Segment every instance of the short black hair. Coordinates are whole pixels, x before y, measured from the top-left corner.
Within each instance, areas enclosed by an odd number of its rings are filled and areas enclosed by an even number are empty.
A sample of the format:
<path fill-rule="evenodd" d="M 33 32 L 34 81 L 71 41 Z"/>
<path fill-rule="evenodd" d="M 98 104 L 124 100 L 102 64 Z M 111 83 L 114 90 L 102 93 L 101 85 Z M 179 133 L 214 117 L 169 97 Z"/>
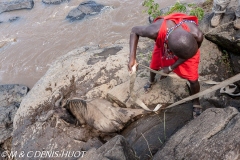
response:
<path fill-rule="evenodd" d="M 192 34 L 185 30 L 181 28 L 177 28 L 169 35 L 168 40 L 168 46 L 171 51 L 178 57 L 184 59 L 188 59 L 192 57 L 196 54 L 198 49 L 198 45 L 196 40 Z"/>

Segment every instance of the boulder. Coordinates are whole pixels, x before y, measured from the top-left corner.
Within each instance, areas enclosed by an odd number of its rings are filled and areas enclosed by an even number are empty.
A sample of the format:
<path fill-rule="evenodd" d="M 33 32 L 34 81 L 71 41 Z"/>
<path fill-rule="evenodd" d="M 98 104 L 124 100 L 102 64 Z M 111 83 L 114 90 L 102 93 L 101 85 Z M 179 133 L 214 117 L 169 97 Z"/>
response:
<path fill-rule="evenodd" d="M 240 102 L 239 97 L 231 97 L 228 95 L 220 95 L 220 93 L 219 93 L 217 94 L 215 95 L 217 96 L 214 96 L 208 99 L 208 101 L 216 107 L 219 108 L 225 108 L 227 106 L 235 107 L 239 112 L 240 110 L 240 105 L 239 107 Z"/>
<path fill-rule="evenodd" d="M 233 72 L 231 72 L 230 62 L 228 59 L 228 58 L 225 53 L 222 52 L 222 51 L 217 45 L 210 41 L 206 39 L 204 39 L 200 48 L 200 55 L 201 53 L 199 68 L 199 72 L 200 76 L 204 77 L 204 78 L 220 82 L 233 76 Z M 202 88 L 209 88 L 209 85 L 208 85 L 204 84 L 206 85 L 201 85 Z"/>
<path fill-rule="evenodd" d="M 153 160 L 166 159 L 174 159 L 178 160 L 187 159 L 200 159 L 204 160 L 211 159 L 240 159 L 240 141 L 238 137 L 240 136 L 240 114 L 234 107 L 228 107 L 223 109 L 217 108 L 212 108 L 208 109 L 202 113 L 199 117 L 190 122 L 171 137 L 164 147 L 157 152 L 154 156 Z"/>
<path fill-rule="evenodd" d="M 128 76 L 125 66 L 127 45 L 125 44 L 124 45 L 120 44 L 102 48 L 100 46 L 84 47 L 79 48 L 59 58 L 47 72 L 35 85 L 24 100 L 23 100 L 15 118 L 14 128 L 15 128 L 13 139 L 13 149 L 17 151 L 41 151 L 50 146 L 50 144 L 56 146 L 55 150 L 69 150 L 73 151 L 80 150 L 86 151 L 93 147 L 97 148 L 102 145 L 101 137 L 104 133 L 99 132 L 87 126 L 83 128 L 76 125 L 67 114 L 69 110 L 65 110 L 60 106 L 56 106 L 55 103 L 62 94 L 63 96 L 62 104 L 64 104 L 66 100 L 76 97 L 84 99 L 89 99 L 102 98 L 106 97 L 107 91 L 111 88 L 127 80 Z M 63 114 L 66 118 L 65 119 L 61 118 Z"/>
<path fill-rule="evenodd" d="M 86 17 L 92 16 L 100 13 L 104 7 L 104 5 L 96 3 L 97 2 L 92 1 L 89 1 L 81 3 L 78 7 L 70 11 L 67 17 L 65 17 L 71 21 L 80 20 L 81 20 L 85 18 Z"/>
<path fill-rule="evenodd" d="M 28 87 L 21 85 L 15 84 L 17 85 L 0 85 L 0 156 L 2 151 L 3 152 L 7 150 L 11 150 L 11 146 L 13 127 L 13 120 L 18 108 L 19 108 L 20 104 L 22 100 L 26 95 L 28 91 Z"/>
<path fill-rule="evenodd" d="M 64 2 L 69 2 L 69 0 L 42 0 L 43 3 L 48 4 L 60 4 Z"/>
<path fill-rule="evenodd" d="M 180 105 L 173 108 L 167 109 L 165 112 L 163 111 L 158 114 L 153 114 L 145 116 L 139 120 L 135 122 L 130 125 L 121 133 L 126 139 L 130 145 L 135 151 L 137 156 L 142 160 L 147 160 L 153 156 L 158 150 L 158 149 L 162 147 L 167 140 L 179 129 L 185 125 L 188 121 L 192 120 L 192 106 L 191 102 L 186 104 Z"/>
<path fill-rule="evenodd" d="M 240 47 L 240 41 L 239 43 L 240 35 L 240 31 L 234 28 L 233 23 L 233 22 L 236 18 L 235 13 L 236 7 L 238 2 L 233 0 L 227 9 L 218 27 L 214 28 L 213 29 L 210 25 L 211 18 L 213 17 L 213 13 L 212 12 L 208 13 L 204 16 L 204 18 L 200 23 L 200 27 L 204 33 L 205 34 L 205 38 L 211 41 L 227 51 L 227 52 L 231 52 L 236 54 L 239 55 Z"/>
<path fill-rule="evenodd" d="M 0 13 L 5 12 L 14 11 L 12 10 L 28 9 L 32 9 L 34 5 L 34 1 L 32 0 L 16 0 L 12 1 L 8 1 L 0 2 Z"/>
<path fill-rule="evenodd" d="M 134 151 L 123 136 L 119 135 L 117 135 L 99 148 L 97 149 L 94 148 L 86 152 L 82 158 L 79 158 L 79 160 L 119 160 L 137 160 L 139 159 L 136 155 Z"/>

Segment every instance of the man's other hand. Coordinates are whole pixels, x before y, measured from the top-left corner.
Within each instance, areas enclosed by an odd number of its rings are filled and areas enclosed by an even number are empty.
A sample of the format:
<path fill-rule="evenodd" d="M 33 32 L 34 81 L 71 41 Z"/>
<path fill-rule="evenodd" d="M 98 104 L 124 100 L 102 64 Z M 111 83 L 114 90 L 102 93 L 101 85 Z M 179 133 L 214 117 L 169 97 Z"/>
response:
<path fill-rule="evenodd" d="M 162 70 L 164 73 L 169 74 L 171 71 L 170 72 L 169 67 L 163 67 Z"/>

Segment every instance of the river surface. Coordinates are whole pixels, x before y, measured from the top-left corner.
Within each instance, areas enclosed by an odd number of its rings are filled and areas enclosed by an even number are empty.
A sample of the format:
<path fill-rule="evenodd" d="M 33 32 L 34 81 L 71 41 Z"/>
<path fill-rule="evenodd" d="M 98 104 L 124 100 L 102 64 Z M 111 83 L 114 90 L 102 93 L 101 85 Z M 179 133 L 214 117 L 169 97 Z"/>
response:
<path fill-rule="evenodd" d="M 58 57 L 63 55 L 76 48 L 87 45 L 94 45 L 108 43 L 113 43 L 120 39 L 128 39 L 131 28 L 137 25 L 148 25 L 147 14 L 142 11 L 147 8 L 142 6 L 143 0 L 96 0 L 96 2 L 112 7 L 112 9 L 107 9 L 98 15 L 79 22 L 69 22 L 66 18 L 70 10 L 76 8 L 84 0 L 71 0 L 58 5 L 49 5 L 43 4 L 41 0 L 34 0 L 34 6 L 32 10 L 22 10 L 7 12 L 0 14 L 0 19 L 3 23 L 0 24 L 0 84 L 12 84 L 14 83 L 26 85 L 31 88 L 45 73 L 53 61 Z M 154 0 L 159 3 L 161 8 L 174 4 L 176 0 Z M 10 23 L 8 19 L 16 16 L 21 17 L 17 20 Z M 198 0 L 185 0 L 185 2 L 195 2 Z M 1 48 L 1 43 L 4 44 Z"/>

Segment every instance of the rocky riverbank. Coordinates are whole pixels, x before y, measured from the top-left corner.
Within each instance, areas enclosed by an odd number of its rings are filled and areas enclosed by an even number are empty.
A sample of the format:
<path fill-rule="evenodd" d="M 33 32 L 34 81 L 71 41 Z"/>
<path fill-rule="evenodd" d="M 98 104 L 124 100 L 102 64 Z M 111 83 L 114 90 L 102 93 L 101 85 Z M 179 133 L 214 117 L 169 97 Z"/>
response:
<path fill-rule="evenodd" d="M 164 105 L 158 112 L 136 112 L 141 109 L 136 104 L 127 109 L 126 104 L 129 97 L 129 75 L 127 69 L 129 47 L 128 40 L 120 40 L 114 44 L 110 44 L 80 47 L 57 59 L 51 66 L 47 72 L 34 86 L 27 94 L 28 89 L 21 85 L 21 98 L 10 102 L 9 98 L 2 99 L 4 114 L 1 115 L 2 119 L 1 132 L 6 133 L 1 141 L 1 155 L 7 151 L 16 151 L 19 160 L 42 156 L 47 158 L 76 159 L 89 159 L 93 160 L 106 159 L 139 159 L 143 160 L 154 159 L 240 159 L 239 148 L 240 141 L 238 137 L 240 132 L 239 99 L 222 94 L 218 90 L 205 95 L 200 100 L 205 111 L 197 119 L 192 119 L 192 106 L 191 101 L 167 110 L 163 109 L 170 104 L 189 96 L 189 91 L 185 80 L 175 79 L 169 77 L 157 82 L 149 93 L 145 94 L 143 88 L 148 78 L 149 73 L 146 69 L 139 67 L 134 89 L 141 100 L 150 108 L 159 104 Z M 206 35 L 201 48 L 201 58 L 199 73 L 201 77 L 219 82 L 239 73 L 239 57 L 237 49 L 229 50 L 225 44 L 238 46 L 236 39 L 226 38 L 238 32 L 230 25 L 213 30 L 208 24 L 212 13 L 208 13 L 200 25 Z M 147 39 L 140 39 L 137 58 L 139 63 L 148 66 L 153 46 L 153 42 Z M 77 98 L 85 101 L 79 108 L 84 115 L 79 115 L 87 121 L 84 125 L 80 124 L 66 106 L 69 100 Z M 10 92 L 14 95 L 11 87 L 5 87 L 0 93 Z M 217 46 L 211 38 L 215 36 L 222 43 Z M 201 83 L 201 91 L 213 86 Z M 105 128 L 106 121 L 108 127 L 117 128 L 116 132 Z M 19 157 L 20 152 L 25 152 L 25 156 Z M 45 151 L 53 151 L 46 156 Z M 12 120 L 15 115 L 12 128 Z M 104 115 L 104 121 L 100 115 Z"/>
<path fill-rule="evenodd" d="M 189 123 L 199 124 L 199 120 L 192 120 L 191 102 L 173 108 L 165 111 L 161 110 L 156 113 L 147 113 L 140 116 L 134 117 L 128 121 L 120 131 L 109 133 L 100 131 L 93 127 L 88 125 L 83 127 L 76 123 L 75 118 L 66 109 L 62 109 L 67 100 L 75 97 L 90 101 L 100 98 L 109 101 L 112 107 L 117 108 L 123 107 L 126 111 L 130 109 L 126 108 L 126 101 L 129 96 L 128 85 L 129 87 L 129 76 L 127 71 L 128 51 L 128 42 L 124 40 L 113 45 L 95 46 L 85 46 L 70 52 L 57 60 L 43 77 L 36 84 L 23 100 L 14 120 L 13 145 L 12 147 L 14 151 L 23 151 L 27 153 L 31 147 L 31 151 L 41 151 L 54 145 L 54 150 L 61 151 L 86 151 L 91 150 L 91 153 L 86 152 L 86 157 L 93 156 L 89 159 L 94 159 L 94 155 L 100 154 L 100 151 L 93 151 L 92 148 L 98 148 L 110 140 L 117 135 L 123 135 L 125 143 L 127 143 L 133 148 L 121 154 L 127 157 L 129 152 L 133 149 L 136 158 L 147 159 L 155 154 L 159 149 L 164 148 L 165 144 L 174 133 L 184 126 L 186 126 L 178 132 L 185 132 L 192 127 Z M 138 93 L 138 97 L 149 107 L 154 106 L 159 103 L 165 106 L 190 95 L 185 81 L 169 78 L 160 81 L 156 84 L 151 92 L 145 94 L 142 86 L 147 81 L 148 75 L 148 71 L 140 67 L 138 73 L 135 89 Z M 221 81 L 228 78 L 230 74 L 227 69 L 226 64 L 221 61 L 223 54 L 216 45 L 205 39 L 202 45 L 201 52 L 200 76 L 217 81 Z M 217 107 L 209 100 L 221 96 L 218 91 L 208 94 L 201 98 L 201 103 L 205 110 L 202 117 L 208 116 L 209 120 L 204 122 L 204 126 L 211 122 L 217 121 L 217 117 L 221 118 L 222 114 L 217 114 L 216 117 L 210 115 L 220 109 L 206 109 Z M 148 65 L 150 52 L 152 48 L 152 42 L 145 39 L 139 44 L 138 55 L 138 61 L 142 64 Z M 215 124 L 218 132 L 231 121 L 227 117 L 220 122 Z M 61 96 L 63 95 L 62 106 L 56 106 L 55 103 Z M 238 111 L 233 108 L 229 108 L 234 114 L 230 117 L 232 118 L 238 115 Z M 201 84 L 201 90 L 208 88 L 212 85 Z M 107 114 L 109 121 L 113 120 L 113 115 Z M 202 136 L 205 134 L 196 131 L 192 136 L 199 134 Z M 43 117 L 54 111 L 47 119 Z M 210 126 L 206 132 L 211 132 Z M 103 157 L 107 157 L 102 151 Z M 111 148 L 114 146 L 109 146 L 106 148 Z M 211 47 L 211 52 L 208 51 Z"/>

